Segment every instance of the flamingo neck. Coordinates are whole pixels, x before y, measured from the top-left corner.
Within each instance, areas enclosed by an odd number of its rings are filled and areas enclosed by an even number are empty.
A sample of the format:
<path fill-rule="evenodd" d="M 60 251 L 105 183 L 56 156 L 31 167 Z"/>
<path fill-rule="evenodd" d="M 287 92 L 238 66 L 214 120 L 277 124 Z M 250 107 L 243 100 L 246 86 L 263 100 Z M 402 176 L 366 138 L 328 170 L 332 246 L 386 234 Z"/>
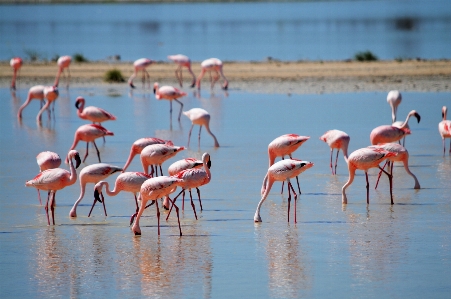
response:
<path fill-rule="evenodd" d="M 110 196 L 115 196 L 121 191 L 119 190 L 118 189 L 116 185 L 115 186 L 113 190 L 109 190 L 109 184 L 108 182 L 104 182 L 106 193 Z"/>
<path fill-rule="evenodd" d="M 77 174 L 75 168 L 73 164 L 72 157 L 69 157 L 69 161 L 70 175 L 69 179 L 70 185 L 74 184 L 76 182 L 77 178 Z"/>
<path fill-rule="evenodd" d="M 209 127 L 209 125 L 205 125 L 205 127 L 208 133 L 213 137 L 214 141 L 214 145 L 215 147 L 219 147 L 220 146 L 215 136 L 211 131 Z"/>

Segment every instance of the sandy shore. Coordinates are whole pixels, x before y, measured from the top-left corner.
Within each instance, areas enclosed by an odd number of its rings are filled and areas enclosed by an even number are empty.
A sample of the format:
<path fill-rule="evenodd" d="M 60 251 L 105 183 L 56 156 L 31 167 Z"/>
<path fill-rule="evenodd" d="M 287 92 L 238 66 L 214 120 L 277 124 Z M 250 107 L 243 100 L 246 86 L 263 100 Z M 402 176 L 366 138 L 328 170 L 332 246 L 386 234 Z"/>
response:
<path fill-rule="evenodd" d="M 281 62 L 277 61 L 259 62 L 224 62 L 224 73 L 229 81 L 229 89 L 260 93 L 275 93 L 298 94 L 385 91 L 396 89 L 406 92 L 451 92 L 451 60 L 429 61 L 410 60 L 401 62 L 393 61 L 363 62 L 349 61 L 319 62 Z M 114 68 L 120 70 L 126 81 L 133 71 L 132 62 L 111 63 L 105 62 L 91 62 L 87 63 L 71 63 L 71 86 L 110 86 L 127 88 L 126 83 L 116 83 L 112 84 L 104 82 L 103 78 L 106 72 Z M 52 85 L 57 69 L 56 63 L 24 63 L 20 73 L 19 86 L 30 86 L 38 84 Z M 163 84 L 177 85 L 174 73 L 176 66 L 168 62 L 160 62 L 150 66 L 148 70 L 152 82 L 157 81 Z M 2 61 L 0 65 L 0 87 L 5 88 L 9 87 L 12 71 L 7 61 Z M 193 62 L 193 70 L 196 75 L 200 72 L 200 62 Z M 204 78 L 202 88 L 209 88 L 208 75 Z M 136 78 L 135 84 L 141 87 L 140 78 Z M 189 74 L 185 71 L 183 77 L 189 81 Z"/>

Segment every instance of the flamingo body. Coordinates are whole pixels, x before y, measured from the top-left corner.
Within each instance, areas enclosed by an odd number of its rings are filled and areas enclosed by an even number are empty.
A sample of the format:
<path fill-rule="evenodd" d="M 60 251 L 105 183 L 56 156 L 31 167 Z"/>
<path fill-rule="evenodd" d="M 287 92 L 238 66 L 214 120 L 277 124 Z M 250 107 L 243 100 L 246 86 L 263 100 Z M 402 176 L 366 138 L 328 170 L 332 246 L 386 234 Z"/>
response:
<path fill-rule="evenodd" d="M 58 168 L 61 164 L 61 160 L 60 156 L 56 153 L 49 151 L 45 151 L 40 153 L 36 156 L 38 166 L 39 166 L 41 172 L 45 170 L 56 168 Z"/>
<path fill-rule="evenodd" d="M 152 137 L 148 137 L 146 138 L 142 138 L 137 140 L 133 143 L 131 147 L 129 156 L 126 163 L 124 167 L 123 166 L 124 172 L 128 167 L 133 159 L 137 154 L 141 154 L 142 150 L 149 145 L 156 144 L 162 144 L 173 145 L 172 141 L 164 140 L 157 138 Z"/>
<path fill-rule="evenodd" d="M 24 108 L 30 104 L 31 100 L 36 99 L 41 100 L 41 102 L 44 98 L 44 92 L 45 86 L 43 85 L 37 85 L 35 86 L 34 86 L 29 89 L 26 101 L 21 106 L 18 111 L 17 117 L 20 119 L 21 117 L 22 119 L 22 112 Z"/>
<path fill-rule="evenodd" d="M 199 131 L 198 139 L 200 145 L 200 137 L 202 126 L 205 126 L 205 128 L 209 134 L 213 137 L 214 141 L 214 146 L 219 148 L 219 144 L 215 136 L 211 131 L 209 126 L 210 120 L 210 115 L 206 110 L 199 108 L 194 108 L 187 111 L 184 111 L 183 114 L 185 115 L 191 120 L 192 124 L 191 128 L 189 132 L 188 141 L 188 147 L 192 130 L 195 124 L 200 126 Z"/>
<path fill-rule="evenodd" d="M 58 88 L 55 86 L 46 86 L 44 89 L 43 94 L 44 92 L 44 97 L 46 100 L 46 101 L 44 105 L 37 114 L 36 121 L 39 122 L 41 121 L 41 116 L 44 111 L 49 108 L 52 103 L 58 98 L 59 94 Z M 50 116 L 50 111 L 49 113 L 49 118 Z"/>
<path fill-rule="evenodd" d="M 130 87 L 135 88 L 133 84 L 133 80 L 137 75 L 140 70 L 142 73 L 142 77 L 143 87 L 144 87 L 146 79 L 146 77 L 149 82 L 149 88 L 150 86 L 150 76 L 146 69 L 146 68 L 156 61 L 146 58 L 143 58 L 136 60 L 133 65 L 134 67 L 134 71 L 128 81 Z"/>
<path fill-rule="evenodd" d="M 89 142 L 93 142 L 94 145 L 97 151 L 97 153 L 100 163 L 100 154 L 97 147 L 95 143 L 95 139 L 106 136 L 114 136 L 114 133 L 99 125 L 93 124 L 86 124 L 79 127 L 76 131 L 74 135 L 74 141 L 70 149 L 74 149 L 77 145 L 79 141 L 83 141 L 87 143 L 87 148 L 85 156 L 83 162 L 85 161 L 88 155 L 88 146 Z"/>
<path fill-rule="evenodd" d="M 415 116 L 419 124 L 421 119 L 420 115 L 414 110 L 409 112 L 409 113 L 405 121 L 398 127 L 391 125 L 385 125 L 377 127 L 373 129 L 370 135 L 370 140 L 372 145 L 375 145 L 379 143 L 387 143 L 394 142 L 399 140 L 405 136 L 411 133 L 410 129 L 408 129 L 408 121 L 411 116 Z"/>
<path fill-rule="evenodd" d="M 338 130 L 329 130 L 319 138 L 323 141 L 327 143 L 331 150 L 330 163 L 330 167 L 333 175 L 335 175 L 337 166 L 338 158 L 339 151 L 342 150 L 346 162 L 348 155 L 348 147 L 350 140 L 349 135 L 342 131 Z M 337 150 L 336 160 L 335 162 L 335 166 L 333 169 L 332 163 L 333 149 Z"/>
<path fill-rule="evenodd" d="M 447 107 L 443 105 L 442 110 L 442 120 L 438 125 L 438 129 L 443 141 L 443 151 L 444 155 L 446 151 L 445 141 L 445 138 L 451 138 L 451 120 L 446 120 L 447 114 Z M 449 153 L 451 153 L 451 139 L 450 142 L 450 146 Z"/>
<path fill-rule="evenodd" d="M 201 81 L 206 72 L 210 73 L 211 84 L 211 88 L 213 88 L 215 83 L 218 81 L 220 76 L 223 78 L 224 82 L 222 87 L 224 90 L 228 89 L 228 81 L 226 77 L 224 76 L 223 71 L 223 65 L 222 61 L 216 58 L 209 58 L 211 59 L 204 60 L 201 64 L 201 72 L 197 78 L 196 83 L 197 88 L 200 89 L 201 83 Z M 212 79 L 211 75 L 211 71 L 215 72 L 215 75 Z"/>
<path fill-rule="evenodd" d="M 77 109 L 77 114 L 79 118 L 86 120 L 91 121 L 94 123 L 99 123 L 109 120 L 116 120 L 116 117 L 112 114 L 108 112 L 103 109 L 93 106 L 91 106 L 85 107 L 85 99 L 82 97 L 77 97 L 76 101 L 75 106 Z"/>
<path fill-rule="evenodd" d="M 69 67 L 71 63 L 72 58 L 69 56 L 62 56 L 57 60 L 58 70 L 55 80 L 54 86 L 58 87 L 59 83 L 59 80 L 62 73 L 63 73 L 63 75 L 66 68 L 68 72 L 67 87 L 69 86 L 70 76 L 70 72 Z"/>
<path fill-rule="evenodd" d="M 174 100 L 180 104 L 181 105 L 180 110 L 178 117 L 179 122 L 180 120 L 181 114 L 183 107 L 183 103 L 178 100 L 179 98 L 187 95 L 186 93 L 172 86 L 163 86 L 159 87 L 159 85 L 156 81 L 154 84 L 154 91 L 156 99 L 159 100 L 165 99 L 170 101 L 170 114 L 172 119 L 172 101 Z"/>
<path fill-rule="evenodd" d="M 203 162 L 194 158 L 186 158 L 175 162 L 169 166 L 168 171 L 169 175 L 172 176 L 184 170 L 196 168 L 199 168 L 203 166 Z"/>
<path fill-rule="evenodd" d="M 22 68 L 23 60 L 19 57 L 15 57 L 10 60 L 10 66 L 12 67 L 13 71 L 13 75 L 11 83 L 11 89 L 15 90 L 16 88 L 16 83 L 17 75 L 20 70 L 21 66 Z"/>
<path fill-rule="evenodd" d="M 307 136 L 302 136 L 295 134 L 287 134 L 280 136 L 273 140 L 268 146 L 269 166 L 273 165 L 275 161 L 276 157 L 283 157 L 286 155 L 292 156 L 290 155 L 295 151 L 305 142 L 311 137 Z"/>
<path fill-rule="evenodd" d="M 161 165 L 167 160 L 173 157 L 180 151 L 185 149 L 184 147 L 174 146 L 166 144 L 154 144 L 146 147 L 142 150 L 141 155 L 141 161 L 144 169 L 144 173 L 148 174 L 148 166 L 159 165 L 161 171 Z M 151 174 L 153 176 L 153 166 Z"/>
<path fill-rule="evenodd" d="M 183 86 L 183 82 L 182 69 L 183 67 L 187 68 L 188 72 L 192 75 L 192 83 L 190 87 L 194 87 L 195 86 L 196 78 L 191 68 L 191 61 L 188 56 L 180 54 L 176 54 L 178 55 L 171 55 L 167 56 L 167 58 L 177 64 L 178 66 L 175 72 L 176 77 L 179 82 L 181 88 Z"/>

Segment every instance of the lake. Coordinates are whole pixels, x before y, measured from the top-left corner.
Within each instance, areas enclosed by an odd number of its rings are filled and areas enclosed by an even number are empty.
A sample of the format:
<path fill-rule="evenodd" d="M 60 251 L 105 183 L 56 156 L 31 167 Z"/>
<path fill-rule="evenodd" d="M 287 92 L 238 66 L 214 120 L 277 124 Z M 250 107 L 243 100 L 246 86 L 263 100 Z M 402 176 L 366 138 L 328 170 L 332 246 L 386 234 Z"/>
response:
<path fill-rule="evenodd" d="M 2 297 L 33 298 L 67 297 L 76 298 L 255 298 L 376 298 L 385 297 L 426 298 L 448 298 L 451 291 L 451 227 L 450 223 L 451 157 L 442 153 L 442 142 L 437 130 L 443 104 L 450 106 L 450 93 L 403 93 L 403 101 L 398 110 L 398 118 L 403 119 L 412 108 L 421 114 L 421 122 L 409 121 L 412 134 L 405 140 L 410 156 L 409 165 L 421 184 L 422 190 L 413 190 L 414 181 L 398 164 L 394 170 L 394 206 L 389 205 L 388 179 L 383 176 L 378 188 L 374 190 L 377 171 L 370 171 L 370 205 L 366 204 L 365 176 L 361 171 L 347 191 L 349 205 L 341 205 L 341 188 L 349 178 L 343 157 L 339 157 L 337 176 L 330 175 L 328 146 L 318 138 L 329 129 L 341 129 L 351 136 L 349 152 L 369 145 L 369 134 L 374 127 L 391 122 L 391 113 L 383 92 L 309 95 L 254 94 L 240 91 L 202 90 L 202 94 L 186 89 L 189 95 L 182 99 L 186 110 L 199 106 L 210 112 L 212 130 L 222 147 L 213 149 L 213 140 L 203 131 L 199 146 L 195 127 L 189 148 L 163 164 L 164 172 L 173 161 L 187 157 L 200 158 L 203 152 L 210 152 L 212 163 L 212 181 L 201 189 L 203 212 L 195 199 L 199 220 L 195 220 L 189 204 L 181 215 L 183 236 L 179 237 L 175 214 L 166 222 L 162 216 L 161 236 L 157 235 L 155 207 L 148 208 L 141 221 L 142 237 L 134 237 L 129 226 L 130 215 L 134 212 L 134 200 L 129 192 L 106 198 L 107 218 L 100 204 L 96 206 L 91 217 L 87 217 L 93 199 L 91 183 L 78 211 L 78 218 L 72 220 L 67 214 L 80 193 L 78 183 L 57 192 L 56 226 L 48 226 L 43 206 L 39 205 L 35 188 L 25 188 L 24 183 L 38 173 L 35 155 L 48 149 L 64 157 L 72 143 L 75 129 L 86 122 L 78 119 L 74 105 L 76 96 L 84 96 L 88 105 L 101 107 L 116 115 L 117 119 L 103 124 L 116 135 L 97 141 L 103 162 L 123 166 L 133 142 L 139 138 L 153 136 L 172 140 L 174 144 L 186 146 L 190 122 L 185 116 L 177 123 L 178 104 L 174 102 L 174 115 L 170 121 L 168 101 L 157 101 L 152 93 L 137 90 L 131 93 L 125 85 L 102 88 L 92 87 L 61 89 L 55 108 L 55 119 L 49 121 L 45 112 L 41 127 L 34 121 L 40 105 L 36 100 L 24 110 L 22 123 L 16 119 L 17 108 L 25 101 L 27 88 L 22 88 L 12 95 L 7 88 L 0 89 L 3 107 L 0 111 L 1 139 L 0 181 L 2 193 L 0 199 L 0 289 Z M 280 183 L 275 184 L 261 211 L 263 222 L 255 225 L 253 218 L 268 165 L 267 146 L 274 138 L 286 133 L 295 133 L 311 137 L 293 156 L 316 164 L 299 176 L 302 193 L 297 203 L 297 224 L 287 222 L 287 194 L 280 195 Z M 98 160 L 92 147 L 86 163 L 82 163 L 77 172 Z M 139 160 L 136 156 L 128 171 L 142 171 Z M 76 149 L 84 156 L 86 146 L 81 142 Z M 117 174 L 106 180 L 113 184 Z"/>
<path fill-rule="evenodd" d="M 52 4 L 0 5 L 0 60 L 7 60 L 17 55 L 28 59 L 32 56 L 48 60 L 58 56 L 80 53 L 90 60 L 103 60 L 118 54 L 122 60 L 131 61 L 144 57 L 166 62 L 167 55 L 181 53 L 189 56 L 194 61 L 200 61 L 214 56 L 226 61 L 261 61 L 269 57 L 282 60 L 337 60 L 352 59 L 357 52 L 369 50 L 381 59 L 410 58 L 439 59 L 450 58 L 451 34 L 451 1 L 410 0 L 406 1 L 323 1 L 236 3 L 204 3 L 142 4 Z"/>

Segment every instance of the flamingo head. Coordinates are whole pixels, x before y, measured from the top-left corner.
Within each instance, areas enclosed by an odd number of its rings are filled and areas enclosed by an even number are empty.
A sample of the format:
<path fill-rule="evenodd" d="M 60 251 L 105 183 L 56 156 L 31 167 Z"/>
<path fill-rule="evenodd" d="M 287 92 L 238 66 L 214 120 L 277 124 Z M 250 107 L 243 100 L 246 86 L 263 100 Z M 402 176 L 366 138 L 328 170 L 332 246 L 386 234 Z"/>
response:
<path fill-rule="evenodd" d="M 157 93 L 159 88 L 159 84 L 156 82 L 155 81 L 153 91 L 155 95 Z"/>
<path fill-rule="evenodd" d="M 442 109 L 442 119 L 445 120 L 446 120 L 447 111 L 447 107 L 445 106 L 443 106 Z"/>
<path fill-rule="evenodd" d="M 413 110 L 408 114 L 410 114 L 416 118 L 418 123 L 420 122 L 421 118 L 421 116 L 414 110 Z"/>
<path fill-rule="evenodd" d="M 71 158 L 75 159 L 75 168 L 78 169 L 78 168 L 81 163 L 81 160 L 78 151 L 74 150 L 70 150 L 67 156 L 66 160 L 66 164 L 68 163 Z"/>
<path fill-rule="evenodd" d="M 75 104 L 75 106 L 78 110 L 79 108 L 79 106 L 80 104 L 85 102 L 85 99 L 83 97 L 79 96 L 80 97 L 77 97 Z"/>
<path fill-rule="evenodd" d="M 210 169 L 211 165 L 211 161 L 209 153 L 205 152 L 202 157 L 203 164 L 204 163 L 206 163 L 208 168 Z"/>

